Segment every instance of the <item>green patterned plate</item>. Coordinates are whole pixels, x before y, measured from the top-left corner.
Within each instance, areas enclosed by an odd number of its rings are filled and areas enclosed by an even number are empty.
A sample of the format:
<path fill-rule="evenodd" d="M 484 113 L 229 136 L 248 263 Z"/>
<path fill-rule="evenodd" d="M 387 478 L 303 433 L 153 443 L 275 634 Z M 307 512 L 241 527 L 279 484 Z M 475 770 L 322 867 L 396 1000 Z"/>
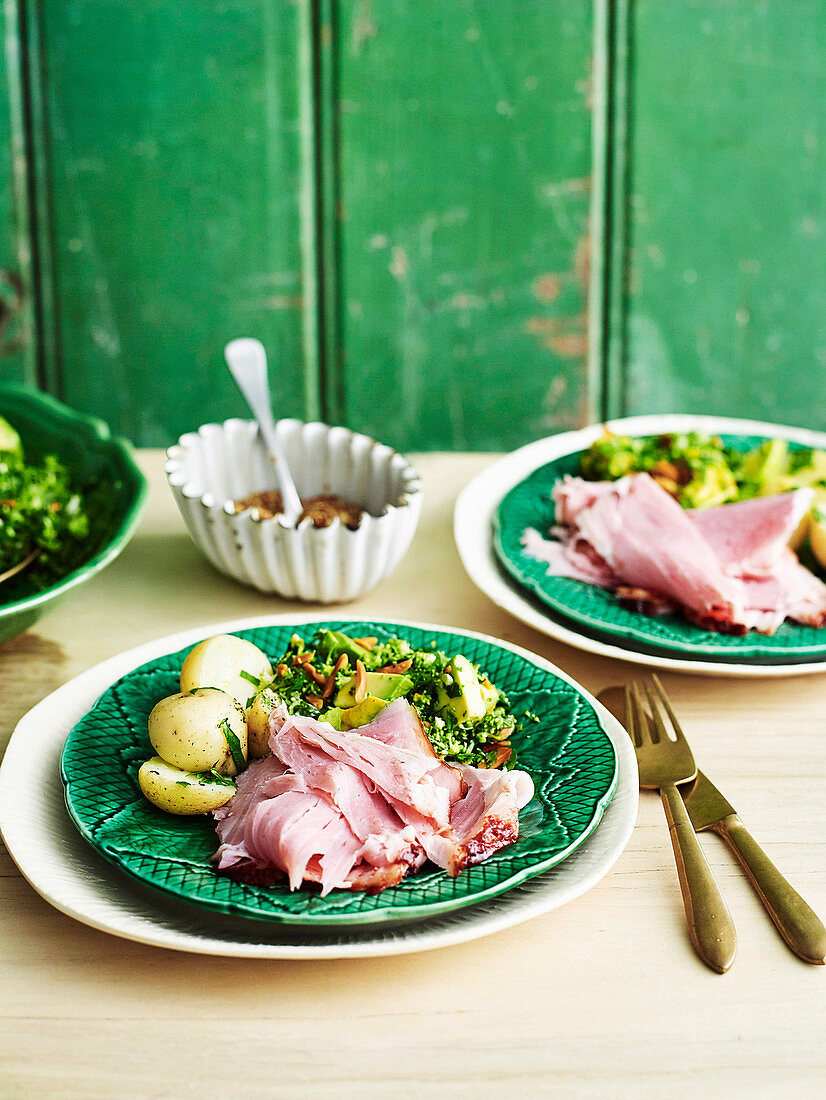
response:
<path fill-rule="evenodd" d="M 388 623 L 334 621 L 293 626 L 277 625 L 238 632 L 275 658 L 296 630 L 308 636 L 319 626 L 345 630 L 357 636 L 398 634 L 419 648 L 431 644 L 448 652 L 461 652 L 480 665 L 508 694 L 522 728 L 513 738 L 520 764 L 534 778 L 536 797 L 520 814 L 520 837 L 516 843 L 454 879 L 428 865 L 400 885 L 375 896 L 334 889 L 325 899 L 311 886 L 292 893 L 285 887 L 248 886 L 215 874 L 210 861 L 218 843 L 210 818 L 174 818 L 154 808 L 141 796 L 136 779 L 139 764 L 153 753 L 146 734 L 148 714 L 158 700 L 177 691 L 181 664 L 188 649 L 159 658 L 127 674 L 107 690 L 67 737 L 61 763 L 68 813 L 89 843 L 117 866 L 147 884 L 191 902 L 227 913 L 285 923 L 326 926 L 429 917 L 493 897 L 559 863 L 593 831 L 613 793 L 617 775 L 615 751 L 592 706 L 576 688 L 519 652 L 472 634 Z M 528 720 L 524 712 L 532 712 L 539 720 Z"/>
<path fill-rule="evenodd" d="M 785 622 L 772 637 L 753 633 L 738 637 L 707 631 L 675 615 L 652 617 L 625 608 L 615 596 L 597 586 L 579 581 L 547 575 L 545 564 L 526 555 L 521 544 L 522 533 L 530 526 L 545 534 L 554 521 L 553 486 L 566 474 L 578 475 L 581 450 L 560 457 L 540 467 L 516 485 L 501 499 L 494 531 L 494 550 L 507 571 L 546 605 L 592 635 L 642 652 L 692 656 L 722 661 L 775 664 L 808 662 L 826 657 L 826 629 Z M 754 447 L 764 440 L 763 436 L 723 435 L 724 442 L 743 451 Z"/>

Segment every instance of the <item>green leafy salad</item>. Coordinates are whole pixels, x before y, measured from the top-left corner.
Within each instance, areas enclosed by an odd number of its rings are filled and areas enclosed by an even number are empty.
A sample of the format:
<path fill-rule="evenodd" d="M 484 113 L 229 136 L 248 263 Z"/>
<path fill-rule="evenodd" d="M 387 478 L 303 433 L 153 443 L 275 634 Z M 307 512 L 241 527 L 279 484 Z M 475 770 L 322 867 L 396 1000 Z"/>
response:
<path fill-rule="evenodd" d="M 821 504 L 826 497 L 826 451 L 808 448 L 791 449 L 785 440 L 771 439 L 748 451 L 739 451 L 726 445 L 719 437 L 695 432 L 666 434 L 635 438 L 605 432 L 580 458 L 581 475 L 590 480 L 615 480 L 632 473 L 647 472 L 686 508 L 705 508 L 755 497 L 771 495 L 803 487 L 814 487 L 817 491 L 816 503 Z"/>
<path fill-rule="evenodd" d="M 274 663 L 275 678 L 266 686 L 282 699 L 290 713 L 319 717 L 339 729 L 355 729 L 374 719 L 388 703 L 403 696 L 415 707 L 436 753 L 448 759 L 477 766 L 512 767 L 516 761 L 509 740 L 517 725 L 506 695 L 491 683 L 485 671 L 460 654 L 450 656 L 434 648 L 414 649 L 404 638 L 356 638 L 322 628 L 308 641 L 294 634 L 284 654 Z M 253 677 L 248 677 L 255 688 L 265 686 Z"/>
<path fill-rule="evenodd" d="M 67 466 L 56 455 L 45 455 L 39 462 L 27 462 L 19 435 L 7 421 L 0 416 L 0 574 L 32 556 L 31 564 L 20 574 L 28 589 L 40 590 L 69 573 L 89 558 L 100 544 L 106 529 L 105 518 L 110 511 L 103 486 L 96 485 L 79 487 Z"/>

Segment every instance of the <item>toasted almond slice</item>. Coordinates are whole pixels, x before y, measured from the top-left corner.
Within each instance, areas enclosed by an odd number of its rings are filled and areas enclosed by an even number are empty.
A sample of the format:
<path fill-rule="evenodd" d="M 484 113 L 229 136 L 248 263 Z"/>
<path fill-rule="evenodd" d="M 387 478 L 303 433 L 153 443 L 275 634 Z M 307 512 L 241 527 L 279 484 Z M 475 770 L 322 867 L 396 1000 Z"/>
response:
<path fill-rule="evenodd" d="M 377 670 L 378 672 L 392 674 L 400 674 L 405 672 L 412 666 L 412 659 L 408 659 L 391 665 L 387 665 Z"/>
<path fill-rule="evenodd" d="M 319 710 L 323 709 L 324 704 L 323 700 L 316 695 L 307 693 L 305 696 L 306 701 L 317 708 Z"/>
<path fill-rule="evenodd" d="M 366 672 L 365 667 L 361 660 L 357 659 L 356 664 L 355 682 L 353 695 L 355 704 L 363 702 L 366 696 L 366 679 L 365 681 Z"/>
<path fill-rule="evenodd" d="M 378 637 L 372 637 L 358 638 L 352 638 L 352 641 L 366 649 L 371 650 L 378 644 Z"/>
<path fill-rule="evenodd" d="M 497 744 L 497 755 L 491 767 L 494 768 L 498 768 L 509 759 L 512 754 L 512 748 L 509 742 L 501 742 Z"/>
<path fill-rule="evenodd" d="M 347 653 L 342 653 L 339 657 L 334 668 L 327 681 L 322 692 L 322 696 L 325 700 L 331 696 L 335 686 L 336 675 L 340 670 L 348 665 L 349 659 Z"/>
<path fill-rule="evenodd" d="M 327 682 L 327 677 L 313 666 L 312 664 L 307 663 L 303 666 L 303 670 L 307 676 L 315 682 L 321 688 L 325 687 Z"/>

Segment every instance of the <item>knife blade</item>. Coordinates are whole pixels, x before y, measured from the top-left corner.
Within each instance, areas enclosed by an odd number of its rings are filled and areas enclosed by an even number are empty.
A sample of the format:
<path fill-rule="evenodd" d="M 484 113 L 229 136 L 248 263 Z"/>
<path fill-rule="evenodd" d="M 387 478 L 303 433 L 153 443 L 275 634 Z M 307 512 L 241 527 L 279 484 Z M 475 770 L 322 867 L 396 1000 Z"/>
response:
<path fill-rule="evenodd" d="M 696 779 L 679 787 L 695 832 L 714 831 L 731 848 L 744 870 L 750 882 L 783 939 L 792 951 L 806 962 L 823 965 L 826 960 L 826 929 L 815 913 L 779 871 L 743 824 L 734 808 L 702 771 L 698 770 Z M 608 687 L 598 694 L 597 699 L 625 726 L 625 695 L 622 687 Z"/>

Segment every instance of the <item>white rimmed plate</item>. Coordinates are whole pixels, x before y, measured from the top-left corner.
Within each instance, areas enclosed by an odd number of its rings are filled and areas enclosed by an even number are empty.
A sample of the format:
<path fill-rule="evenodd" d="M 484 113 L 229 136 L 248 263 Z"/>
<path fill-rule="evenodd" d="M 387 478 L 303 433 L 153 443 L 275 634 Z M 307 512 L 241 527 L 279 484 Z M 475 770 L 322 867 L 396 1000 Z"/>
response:
<path fill-rule="evenodd" d="M 637 773 L 629 740 L 615 720 L 585 692 L 598 711 L 618 753 L 617 790 L 597 829 L 573 855 L 553 869 L 499 897 L 465 910 L 400 927 L 382 925 L 363 930 L 331 929 L 311 931 L 256 922 L 200 910 L 157 895 L 119 873 L 87 846 L 67 817 L 59 771 L 59 757 L 66 734 L 109 684 L 131 669 L 159 655 L 194 642 L 205 636 L 280 622 L 310 623 L 324 619 L 325 615 L 299 616 L 287 615 L 204 626 L 152 642 L 102 663 L 59 689 L 30 711 L 16 727 L 0 771 L 0 831 L 13 859 L 33 887 L 56 908 L 93 927 L 139 942 L 199 953 L 267 958 L 317 958 L 373 956 L 412 952 L 462 942 L 503 929 L 554 908 L 586 891 L 610 869 L 628 841 L 637 813 Z M 560 670 L 531 654 L 531 659 L 572 683 Z"/>
<path fill-rule="evenodd" d="M 548 636 L 582 650 L 604 656 L 650 666 L 696 674 L 739 677 L 754 676 L 772 677 L 801 675 L 826 671 L 826 661 L 818 660 L 796 663 L 757 663 L 668 656 L 622 646 L 581 632 L 573 621 L 557 616 L 508 574 L 498 561 L 493 546 L 493 525 L 500 502 L 507 492 L 538 468 L 554 460 L 585 449 L 602 434 L 605 425 L 599 424 L 574 432 L 565 433 L 532 443 L 502 458 L 478 475 L 459 495 L 454 514 L 455 541 L 464 566 L 474 583 L 501 608 Z M 618 433 L 636 436 L 695 431 L 715 434 L 771 436 L 826 450 L 826 434 L 756 421 L 676 414 L 633 417 L 608 422 L 607 427 Z"/>

